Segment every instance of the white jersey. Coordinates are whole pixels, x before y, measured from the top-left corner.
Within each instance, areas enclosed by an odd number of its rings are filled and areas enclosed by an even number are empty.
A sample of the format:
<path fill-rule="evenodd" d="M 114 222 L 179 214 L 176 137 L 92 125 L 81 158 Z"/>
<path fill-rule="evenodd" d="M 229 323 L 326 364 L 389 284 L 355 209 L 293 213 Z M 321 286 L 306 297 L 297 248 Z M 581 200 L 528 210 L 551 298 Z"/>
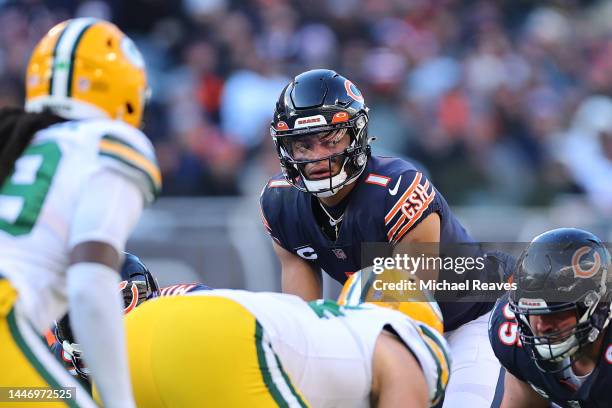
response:
<path fill-rule="evenodd" d="M 376 341 L 383 328 L 391 328 L 413 353 L 422 368 L 429 390 L 430 399 L 433 405 L 439 401 L 448 380 L 449 364 L 446 341 L 435 330 L 396 311 L 368 304 L 357 307 L 340 306 L 332 301 L 317 301 L 306 303 L 297 296 L 275 293 L 257 293 L 238 290 L 215 290 L 194 292 L 188 296 L 220 296 L 232 299 L 243 306 L 252 313 L 263 328 L 264 337 L 280 360 L 282 367 L 289 375 L 293 384 L 313 407 L 369 407 L 372 378 L 372 362 Z"/>
<path fill-rule="evenodd" d="M 15 164 L 15 170 L 0 190 L 0 274 L 8 278 L 19 293 L 19 302 L 38 330 L 43 330 L 66 311 L 67 301 L 65 272 L 68 266 L 69 250 L 78 243 L 87 240 L 108 242 L 121 252 L 126 242 L 114 242 L 97 229 L 89 230 L 86 237 L 70 236 L 75 227 L 73 222 L 80 198 L 84 195 L 83 191 L 98 174 L 114 174 L 112 180 L 118 180 L 130 188 L 138 188 L 142 193 L 144 203 L 151 202 L 159 190 L 161 181 L 152 146 L 149 140 L 138 130 L 122 122 L 103 119 L 62 122 L 39 131 Z M 103 202 L 91 216 L 112 225 L 113 215 Z M 140 197 L 136 191 L 131 197 Z"/>

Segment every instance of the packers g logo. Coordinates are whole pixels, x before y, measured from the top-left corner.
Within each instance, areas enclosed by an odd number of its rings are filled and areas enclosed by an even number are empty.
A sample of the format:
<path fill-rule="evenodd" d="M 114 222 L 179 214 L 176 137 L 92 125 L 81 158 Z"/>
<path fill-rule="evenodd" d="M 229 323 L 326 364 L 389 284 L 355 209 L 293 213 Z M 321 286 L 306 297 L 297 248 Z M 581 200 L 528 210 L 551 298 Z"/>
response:
<path fill-rule="evenodd" d="M 593 276 L 597 273 L 600 268 L 601 264 L 601 259 L 599 253 L 595 252 L 593 254 L 593 259 L 592 266 L 588 269 L 584 269 L 581 264 L 582 259 L 587 253 L 591 251 L 591 248 L 587 246 L 584 246 L 575 251 L 572 257 L 572 268 L 574 273 L 574 277 L 579 278 L 587 279 Z"/>

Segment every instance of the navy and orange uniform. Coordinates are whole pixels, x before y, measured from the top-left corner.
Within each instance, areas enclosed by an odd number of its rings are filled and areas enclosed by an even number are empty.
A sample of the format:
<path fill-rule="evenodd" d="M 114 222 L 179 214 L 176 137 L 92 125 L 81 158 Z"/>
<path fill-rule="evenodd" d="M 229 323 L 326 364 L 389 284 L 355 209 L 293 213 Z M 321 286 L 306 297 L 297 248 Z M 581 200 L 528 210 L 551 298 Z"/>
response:
<path fill-rule="evenodd" d="M 497 303 L 491 315 L 489 326 L 489 338 L 495 354 L 503 367 L 517 379 L 530 385 L 538 394 L 561 407 L 568 408 L 602 408 L 612 406 L 612 395 L 609 390 L 612 385 L 612 331 L 608 328 L 604 334 L 604 340 L 598 362 L 593 372 L 579 385 L 566 370 L 559 373 L 549 373 L 541 371 L 522 346 L 518 335 L 516 319 L 509 306 L 507 296 L 503 296 Z"/>
<path fill-rule="evenodd" d="M 167 296 L 172 296 L 181 295 L 202 290 L 211 290 L 211 288 L 206 285 L 199 283 L 193 283 L 191 284 L 176 284 L 161 288 L 159 295 L 160 297 Z"/>
<path fill-rule="evenodd" d="M 367 266 L 362 264 L 362 243 L 389 243 L 391 248 L 403 238 L 430 214 L 437 213 L 440 218 L 440 244 L 474 243 L 472 238 L 451 211 L 445 199 L 429 180 L 409 162 L 396 158 L 372 156 L 356 185 L 344 201 L 347 202 L 337 239 L 333 241 L 321 230 L 313 209 L 317 207 L 316 198 L 291 186 L 280 174 L 273 177 L 263 190 L 260 201 L 264 226 L 275 242 L 286 250 L 299 256 L 315 267 L 323 270 L 338 282 L 344 283 L 350 274 Z M 440 302 L 446 330 L 451 330 L 490 311 L 494 303 L 470 302 Z"/>

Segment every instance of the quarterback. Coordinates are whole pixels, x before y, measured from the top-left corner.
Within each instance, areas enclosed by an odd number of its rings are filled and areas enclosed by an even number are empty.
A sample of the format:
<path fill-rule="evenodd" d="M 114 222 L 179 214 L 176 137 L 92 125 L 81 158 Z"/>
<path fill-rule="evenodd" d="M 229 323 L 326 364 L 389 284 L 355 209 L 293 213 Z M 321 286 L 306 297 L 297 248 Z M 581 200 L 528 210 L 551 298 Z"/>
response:
<path fill-rule="evenodd" d="M 95 406 L 89 396 L 55 359 L 39 337 L 69 310 L 75 335 L 88 359 L 89 366 L 105 406 L 127 408 L 134 406 L 125 350 L 121 300 L 117 290 L 122 253 L 126 241 L 145 206 L 153 201 L 161 187 L 161 179 L 152 144 L 139 129 L 148 90 L 144 62 L 134 43 L 110 22 L 88 18 L 80 18 L 63 22 L 52 28 L 35 47 L 27 68 L 25 109 L 7 108 L 0 110 L 0 316 L 0 387 L 77 387 L 76 397 L 69 406 Z M 58 402 L 47 406 L 65 406 Z"/>
<path fill-rule="evenodd" d="M 547 408 L 553 403 L 563 408 L 600 408 L 612 406 L 612 333 L 610 327 L 612 292 L 612 265 L 609 252 L 597 237 L 583 230 L 563 228 L 544 233 L 535 238 L 521 256 L 513 279 L 517 284 L 517 289 L 498 301 L 491 317 L 489 335 L 495 353 L 506 370 L 502 408 Z"/>
<path fill-rule="evenodd" d="M 282 172 L 271 179 L 263 189 L 260 201 L 264 225 L 273 239 L 273 246 L 282 266 L 282 290 L 309 300 L 321 297 L 321 269 L 342 284 L 350 274 L 370 265 L 362 265 L 362 243 L 387 243 L 398 256 L 408 243 L 473 243 L 472 239 L 451 211 L 446 201 L 429 180 L 410 163 L 401 159 L 371 155 L 368 131 L 369 114 L 362 94 L 350 80 L 331 70 L 321 69 L 302 73 L 286 86 L 278 100 L 270 129 L 280 161 Z M 488 407 L 493 398 L 500 368 L 487 340 L 487 322 L 492 303 L 460 301 L 440 303 L 447 337 L 453 354 L 457 375 L 451 375 L 444 407 Z M 492 268 L 483 268 L 483 275 Z"/>

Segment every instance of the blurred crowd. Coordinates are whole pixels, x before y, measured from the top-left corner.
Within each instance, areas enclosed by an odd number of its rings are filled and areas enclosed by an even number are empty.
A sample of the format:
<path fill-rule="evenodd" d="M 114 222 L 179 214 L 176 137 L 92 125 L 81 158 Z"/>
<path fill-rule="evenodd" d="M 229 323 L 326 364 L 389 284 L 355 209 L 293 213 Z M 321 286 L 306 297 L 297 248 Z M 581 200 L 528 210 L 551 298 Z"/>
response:
<path fill-rule="evenodd" d="M 370 135 L 375 136 L 374 153 L 408 158 L 422 165 L 451 204 L 497 204 L 546 205 L 569 194 L 582 194 L 604 212 L 612 213 L 612 99 L 612 9 L 611 1 L 445 0 L 186 0 L 179 1 L 151 0 L 21 0 L 17 2 L 0 0 L 0 105 L 22 103 L 23 73 L 31 47 L 53 24 L 72 16 L 93 16 L 112 20 L 135 40 L 147 60 L 153 96 L 145 117 L 145 131 L 155 143 L 165 182 L 164 195 L 237 195 L 261 189 L 264 178 L 280 170 L 268 129 L 277 96 L 291 77 L 307 69 L 329 67 L 349 78 L 361 89 L 371 110 Z"/>

